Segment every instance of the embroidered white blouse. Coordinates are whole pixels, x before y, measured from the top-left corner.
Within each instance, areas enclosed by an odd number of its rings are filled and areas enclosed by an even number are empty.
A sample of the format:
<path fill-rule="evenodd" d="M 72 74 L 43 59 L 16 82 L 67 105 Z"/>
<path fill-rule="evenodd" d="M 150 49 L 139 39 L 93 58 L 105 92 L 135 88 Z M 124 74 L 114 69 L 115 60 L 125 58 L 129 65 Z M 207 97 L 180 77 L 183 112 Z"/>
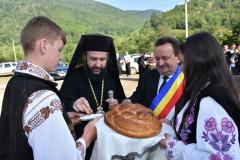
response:
<path fill-rule="evenodd" d="M 63 117 L 62 110 L 62 105 L 60 100 L 58 96 L 54 92 L 47 90 L 40 90 L 35 92 L 29 97 L 23 112 L 23 118 L 22 122 L 25 133 L 28 138 L 28 144 L 32 147 L 34 158 L 34 160 L 81 160 L 85 158 L 86 145 L 84 139 L 80 138 L 75 142 L 67 125 Z M 53 78 L 44 70 L 40 67 L 25 61 L 18 63 L 16 70 L 18 72 L 29 74 L 43 79 L 48 80 L 53 82 Z"/>
<path fill-rule="evenodd" d="M 197 121 L 197 128 L 196 139 L 197 143 L 187 144 L 187 145 L 181 141 L 176 140 L 171 138 L 167 141 L 167 155 L 169 159 L 174 160 L 235 160 L 240 160 L 240 152 L 239 143 L 238 139 L 239 135 L 237 127 L 233 120 L 224 109 L 220 104 L 210 97 L 206 97 L 201 100 L 199 110 Z M 183 115 L 186 109 L 187 103 L 186 105 L 177 116 L 177 120 L 176 129 L 179 130 Z"/>

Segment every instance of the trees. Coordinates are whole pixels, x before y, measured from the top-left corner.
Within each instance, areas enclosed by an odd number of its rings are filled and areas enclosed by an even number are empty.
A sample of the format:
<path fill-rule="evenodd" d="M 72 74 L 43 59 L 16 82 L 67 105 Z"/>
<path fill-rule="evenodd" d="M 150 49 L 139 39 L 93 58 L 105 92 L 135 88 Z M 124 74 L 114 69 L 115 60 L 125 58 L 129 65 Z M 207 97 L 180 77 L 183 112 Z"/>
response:
<path fill-rule="evenodd" d="M 214 33 L 213 33 L 214 35 L 218 40 L 221 44 L 229 44 L 231 43 L 231 39 L 232 31 L 226 28 L 222 27 L 217 27 L 219 28 L 216 28 Z"/>
<path fill-rule="evenodd" d="M 240 44 L 240 21 L 234 25 L 232 29 L 232 33 L 231 40 L 236 43 L 239 44 Z"/>

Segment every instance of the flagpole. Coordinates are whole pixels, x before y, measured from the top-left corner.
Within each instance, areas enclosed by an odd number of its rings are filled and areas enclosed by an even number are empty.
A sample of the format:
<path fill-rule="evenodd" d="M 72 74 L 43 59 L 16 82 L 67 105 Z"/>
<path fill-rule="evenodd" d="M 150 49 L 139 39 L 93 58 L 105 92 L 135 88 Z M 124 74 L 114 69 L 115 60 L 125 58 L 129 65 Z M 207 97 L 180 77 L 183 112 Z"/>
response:
<path fill-rule="evenodd" d="M 13 36 L 12 38 L 12 42 L 14 55 L 15 62 L 17 62 L 17 60 L 15 48 Z"/>

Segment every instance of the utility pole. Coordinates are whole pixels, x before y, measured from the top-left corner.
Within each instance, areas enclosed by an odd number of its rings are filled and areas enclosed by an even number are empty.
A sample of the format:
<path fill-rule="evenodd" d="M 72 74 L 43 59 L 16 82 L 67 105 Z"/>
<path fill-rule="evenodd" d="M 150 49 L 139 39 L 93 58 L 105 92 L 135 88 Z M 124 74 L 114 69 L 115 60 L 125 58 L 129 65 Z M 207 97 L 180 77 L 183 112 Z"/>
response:
<path fill-rule="evenodd" d="M 14 55 L 15 62 L 17 62 L 17 60 L 15 48 L 13 36 L 12 38 L 12 42 Z"/>
<path fill-rule="evenodd" d="M 185 36 L 187 39 L 188 35 L 188 17 L 187 4 L 187 0 L 185 0 Z"/>

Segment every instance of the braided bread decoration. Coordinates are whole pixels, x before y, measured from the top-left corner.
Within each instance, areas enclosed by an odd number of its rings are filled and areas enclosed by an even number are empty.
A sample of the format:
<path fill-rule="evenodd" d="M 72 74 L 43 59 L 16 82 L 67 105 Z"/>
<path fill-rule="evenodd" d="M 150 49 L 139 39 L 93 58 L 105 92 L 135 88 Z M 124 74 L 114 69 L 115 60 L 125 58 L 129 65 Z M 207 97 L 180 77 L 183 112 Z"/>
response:
<path fill-rule="evenodd" d="M 145 138 L 152 137 L 158 134 L 159 133 L 162 126 L 157 117 L 153 115 L 153 112 L 149 109 L 143 106 L 144 105 L 136 104 L 129 103 L 127 104 L 121 104 L 114 107 L 109 111 L 105 114 L 105 118 L 104 119 L 106 124 L 112 128 L 114 130 L 119 133 L 129 137 L 136 138 Z"/>

